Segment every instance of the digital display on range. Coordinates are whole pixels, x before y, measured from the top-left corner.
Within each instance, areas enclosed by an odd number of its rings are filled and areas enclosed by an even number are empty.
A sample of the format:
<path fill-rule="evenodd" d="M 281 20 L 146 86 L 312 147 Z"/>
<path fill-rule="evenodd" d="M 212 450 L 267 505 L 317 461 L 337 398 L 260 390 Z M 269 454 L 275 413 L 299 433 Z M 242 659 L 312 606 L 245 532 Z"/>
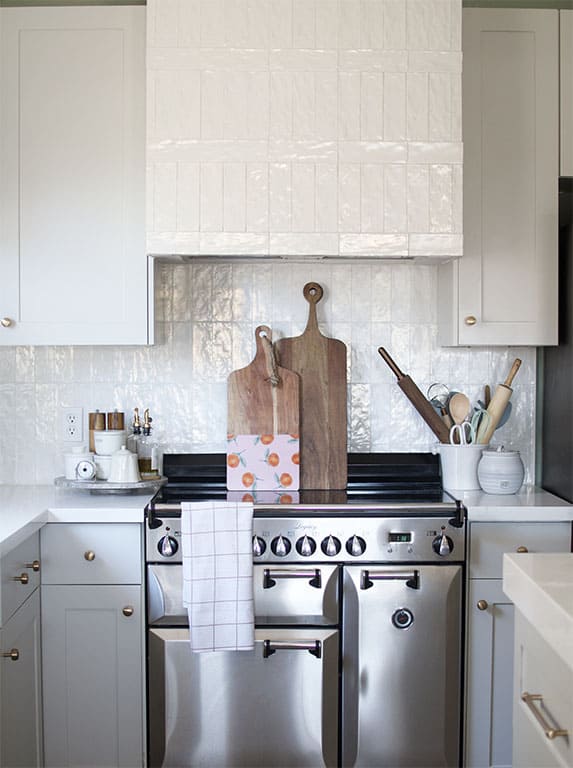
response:
<path fill-rule="evenodd" d="M 393 532 L 389 532 L 389 542 L 406 543 L 410 543 L 412 540 L 412 536 L 411 532 L 405 533 L 401 532 L 399 533 Z"/>

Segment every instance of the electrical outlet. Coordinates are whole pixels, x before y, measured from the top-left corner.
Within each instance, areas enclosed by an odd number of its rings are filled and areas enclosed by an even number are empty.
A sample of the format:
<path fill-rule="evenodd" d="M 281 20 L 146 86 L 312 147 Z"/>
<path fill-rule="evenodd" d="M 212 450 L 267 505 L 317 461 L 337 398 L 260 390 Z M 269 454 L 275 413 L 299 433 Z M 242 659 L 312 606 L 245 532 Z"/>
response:
<path fill-rule="evenodd" d="M 62 438 L 64 442 L 68 442 L 81 443 L 83 439 L 83 407 L 63 407 L 61 410 L 61 422 Z"/>

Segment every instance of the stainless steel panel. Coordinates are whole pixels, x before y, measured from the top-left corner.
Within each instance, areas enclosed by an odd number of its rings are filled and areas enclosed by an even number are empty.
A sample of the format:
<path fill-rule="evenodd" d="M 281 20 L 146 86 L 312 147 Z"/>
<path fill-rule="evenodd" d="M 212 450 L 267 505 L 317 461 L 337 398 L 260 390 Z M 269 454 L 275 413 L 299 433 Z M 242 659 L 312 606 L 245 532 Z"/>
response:
<path fill-rule="evenodd" d="M 314 565 L 303 568 L 299 566 L 253 566 L 253 585 L 256 619 L 257 623 L 297 623 L 330 625 L 338 623 L 338 599 L 339 567 L 335 565 Z M 187 624 L 187 615 L 182 603 L 182 565 L 148 565 L 147 570 L 148 598 L 148 619 L 151 624 L 163 623 Z"/>
<path fill-rule="evenodd" d="M 394 565 L 388 568 L 393 578 L 382 579 L 383 566 L 374 566 L 368 579 L 362 573 L 367 567 L 353 566 L 345 569 L 344 581 L 343 642 L 342 660 L 343 678 L 343 717 L 345 724 L 342 739 L 342 765 L 346 767 L 373 766 L 414 767 L 458 766 L 460 739 L 461 624 L 462 570 L 460 566 L 409 565 L 401 569 Z M 404 579 L 395 578 L 399 570 L 404 570 Z M 417 572 L 415 579 L 410 578 L 413 570 Z"/>
<path fill-rule="evenodd" d="M 338 657 L 339 639 L 337 630 L 257 630 L 255 649 L 251 651 L 203 653 L 191 653 L 187 629 L 149 629 L 150 675 L 149 682 L 150 765 L 171 768 L 207 766 L 211 768 L 269 768 L 337 766 Z M 263 652 L 265 641 L 270 641 L 270 649 L 275 651 L 265 659 Z M 319 641 L 320 659 L 311 653 Z M 288 645 L 301 647 L 281 648 L 281 642 Z"/>

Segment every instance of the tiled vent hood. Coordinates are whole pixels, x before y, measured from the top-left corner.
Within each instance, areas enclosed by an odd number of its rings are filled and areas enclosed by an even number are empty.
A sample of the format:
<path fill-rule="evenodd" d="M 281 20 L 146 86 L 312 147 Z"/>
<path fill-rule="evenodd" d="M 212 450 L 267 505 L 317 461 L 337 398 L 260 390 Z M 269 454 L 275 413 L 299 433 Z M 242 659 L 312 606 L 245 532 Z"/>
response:
<path fill-rule="evenodd" d="M 461 29 L 461 0 L 148 0 L 147 92 L 148 96 L 147 142 L 148 186 L 147 245 L 149 254 L 190 256 L 376 258 L 444 261 L 462 254 Z"/>

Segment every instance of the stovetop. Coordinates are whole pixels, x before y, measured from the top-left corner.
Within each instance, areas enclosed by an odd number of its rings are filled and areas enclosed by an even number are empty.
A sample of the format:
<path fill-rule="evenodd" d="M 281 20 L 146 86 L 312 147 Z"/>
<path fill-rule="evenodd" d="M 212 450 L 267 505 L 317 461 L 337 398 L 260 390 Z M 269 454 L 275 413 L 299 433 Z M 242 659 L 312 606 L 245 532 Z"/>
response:
<path fill-rule="evenodd" d="M 401 514 L 408 515 L 421 514 L 422 510 L 430 514 L 459 514 L 461 504 L 442 489 L 439 457 L 429 453 L 392 453 L 348 454 L 348 487 L 343 490 L 308 489 L 287 493 L 283 491 L 241 492 L 228 491 L 226 487 L 226 455 L 217 453 L 205 454 L 164 454 L 163 475 L 168 478 L 167 484 L 160 489 L 150 505 L 151 511 L 165 513 L 179 508 L 182 501 L 221 500 L 253 501 L 256 509 L 281 507 L 282 512 L 290 514 L 304 514 L 310 510 L 316 512 L 327 509 L 348 514 L 386 509 L 399 509 Z"/>

